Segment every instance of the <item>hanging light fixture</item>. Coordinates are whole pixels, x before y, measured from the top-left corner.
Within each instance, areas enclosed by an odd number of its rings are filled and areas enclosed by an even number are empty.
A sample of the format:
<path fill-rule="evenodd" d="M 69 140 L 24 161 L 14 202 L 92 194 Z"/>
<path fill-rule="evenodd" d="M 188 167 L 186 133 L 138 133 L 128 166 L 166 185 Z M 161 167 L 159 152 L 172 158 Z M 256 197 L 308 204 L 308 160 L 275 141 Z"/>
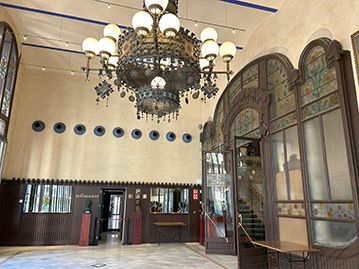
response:
<path fill-rule="evenodd" d="M 236 54 L 236 46 L 230 42 L 225 42 L 219 47 L 217 43 L 217 31 L 211 27 L 206 28 L 201 32 L 202 47 L 194 34 L 180 26 L 180 22 L 177 16 L 178 10 L 178 0 L 143 0 L 143 10 L 136 13 L 132 19 L 132 28 L 129 27 L 121 32 L 120 28 L 114 24 L 107 25 L 104 30 L 104 37 L 98 41 L 94 38 L 86 38 L 83 42 L 82 46 L 87 58 L 87 66 L 82 68 L 86 73 L 86 80 L 88 80 L 90 70 L 98 70 L 100 78 L 105 77 L 95 88 L 98 97 L 97 101 L 108 97 L 113 91 L 110 83 L 112 78 L 114 84 L 121 93 L 122 98 L 128 91 L 130 94 L 129 101 L 136 101 L 137 115 L 138 119 L 145 117 L 155 119 L 159 122 L 161 118 L 170 120 L 178 117 L 180 108 L 180 99 L 190 93 L 195 100 L 201 91 L 206 99 L 215 96 L 218 90 L 215 81 L 217 74 L 226 74 L 229 82 L 229 77 L 232 73 L 229 68 L 229 63 Z M 214 71 L 215 60 L 218 53 L 227 65 L 227 71 Z M 96 69 L 90 68 L 90 60 L 99 54 L 102 68 Z"/>

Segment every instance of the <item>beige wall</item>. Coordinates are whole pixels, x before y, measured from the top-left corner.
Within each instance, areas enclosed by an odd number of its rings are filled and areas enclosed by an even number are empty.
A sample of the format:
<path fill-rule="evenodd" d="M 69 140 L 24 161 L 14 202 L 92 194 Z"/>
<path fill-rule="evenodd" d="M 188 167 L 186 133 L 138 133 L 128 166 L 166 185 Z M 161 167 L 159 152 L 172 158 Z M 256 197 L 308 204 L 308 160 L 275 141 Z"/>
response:
<path fill-rule="evenodd" d="M 97 106 L 95 101 L 96 95 L 93 88 L 98 81 L 97 76 L 90 76 L 91 82 L 84 82 L 85 77 L 32 69 L 21 66 L 21 71 L 19 78 L 15 97 L 17 109 L 13 111 L 9 135 L 9 144 L 2 178 L 26 178 L 100 180 L 162 182 L 196 183 L 201 176 L 201 158 L 198 126 L 202 121 L 202 102 L 192 102 L 188 105 L 184 104 L 177 121 L 156 123 L 143 120 L 137 120 L 134 104 L 128 101 L 127 96 L 122 100 L 116 90 L 110 98 L 108 108 L 104 100 Z M 32 123 L 37 120 L 42 120 L 46 126 L 43 132 L 34 132 L 31 127 Z M 66 123 L 67 130 L 62 134 L 58 134 L 53 131 L 53 125 L 58 122 Z M 80 136 L 75 134 L 73 129 L 76 124 L 84 124 L 87 129 L 86 133 Z M 102 125 L 106 130 L 105 136 L 100 137 L 94 135 L 93 130 L 96 125 Z M 112 133 L 114 127 L 122 127 L 126 134 L 121 138 L 115 138 Z M 136 128 L 140 129 L 143 133 L 142 138 L 138 140 L 131 138 L 131 131 Z M 164 136 L 170 131 L 176 132 L 177 138 L 174 142 L 168 142 Z M 157 130 L 160 134 L 159 140 L 155 141 L 150 140 L 149 135 L 150 130 Z M 183 133 L 190 133 L 193 137 L 193 141 L 187 144 L 182 141 Z"/>

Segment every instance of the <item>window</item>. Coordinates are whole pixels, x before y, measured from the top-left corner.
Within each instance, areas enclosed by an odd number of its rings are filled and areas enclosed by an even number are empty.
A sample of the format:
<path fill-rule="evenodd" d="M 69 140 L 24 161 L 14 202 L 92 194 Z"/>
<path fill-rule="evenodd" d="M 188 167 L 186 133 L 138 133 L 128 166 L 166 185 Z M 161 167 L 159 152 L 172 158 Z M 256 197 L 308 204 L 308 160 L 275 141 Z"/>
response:
<path fill-rule="evenodd" d="M 356 214 L 352 190 L 351 175 L 348 159 L 349 154 L 347 150 L 349 141 L 346 137 L 341 106 L 343 102 L 340 98 L 340 88 L 337 78 L 340 74 L 336 73 L 335 66 L 327 68 L 325 49 L 321 46 L 317 45 L 308 50 L 301 65 L 305 75 L 304 83 L 300 86 L 301 116 L 302 120 L 306 174 L 308 184 L 309 216 L 313 240 L 315 245 L 334 248 L 344 248 L 353 244 L 357 240 Z"/>
<path fill-rule="evenodd" d="M 162 213 L 188 213 L 189 205 L 188 201 L 189 201 L 189 189 L 169 188 L 151 188 L 151 198 L 150 202 L 151 212 Z"/>
<path fill-rule="evenodd" d="M 18 51 L 15 36 L 13 31 L 9 25 L 3 22 L 0 22 L 0 99 L 1 103 L 0 104 L 1 108 L 0 113 L 0 182 L 1 180 L 1 176 L 7 143 L 7 134 L 11 109 L 12 101 L 14 93 L 15 85 L 19 62 Z"/>
<path fill-rule="evenodd" d="M 28 213 L 70 213 L 71 211 L 73 195 L 73 186 L 55 185 L 34 185 L 28 184 L 26 189 L 24 203 L 23 212 Z"/>

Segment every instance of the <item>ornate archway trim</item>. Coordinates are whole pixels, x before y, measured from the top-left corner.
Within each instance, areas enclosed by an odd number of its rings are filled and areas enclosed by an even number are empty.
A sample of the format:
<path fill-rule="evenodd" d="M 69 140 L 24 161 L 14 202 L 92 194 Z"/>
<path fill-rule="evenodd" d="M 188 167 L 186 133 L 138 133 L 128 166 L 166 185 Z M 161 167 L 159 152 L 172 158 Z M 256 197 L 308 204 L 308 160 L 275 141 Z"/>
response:
<path fill-rule="evenodd" d="M 260 88 L 251 87 L 245 88 L 237 94 L 237 95 L 231 103 L 224 118 L 221 126 L 224 137 L 224 141 L 225 149 L 229 148 L 228 142 L 229 143 L 228 139 L 230 128 L 234 120 L 239 113 L 244 109 L 249 108 L 253 108 L 258 112 L 259 116 L 259 130 L 261 136 L 267 136 L 269 132 L 269 108 L 270 96 L 268 92 Z"/>

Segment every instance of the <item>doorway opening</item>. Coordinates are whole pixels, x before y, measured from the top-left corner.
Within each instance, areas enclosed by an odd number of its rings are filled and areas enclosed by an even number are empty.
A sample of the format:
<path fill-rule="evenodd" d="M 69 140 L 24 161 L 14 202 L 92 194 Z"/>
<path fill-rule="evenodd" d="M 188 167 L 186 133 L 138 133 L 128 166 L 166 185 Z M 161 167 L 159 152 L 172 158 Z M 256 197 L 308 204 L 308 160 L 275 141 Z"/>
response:
<path fill-rule="evenodd" d="M 248 266 L 245 268 L 265 268 L 266 262 L 262 249 L 256 247 L 252 241 L 265 241 L 265 227 L 263 197 L 263 177 L 261 157 L 261 145 L 259 139 L 235 136 L 235 147 L 235 191 L 237 215 L 238 219 L 237 238 L 238 264 Z M 248 258 L 250 256 L 259 258 L 247 260 L 244 257 Z M 245 259 L 247 262 L 243 262 Z"/>
<path fill-rule="evenodd" d="M 125 190 L 117 189 L 103 189 L 102 191 L 101 208 L 99 220 L 99 237 L 100 244 L 120 244 L 123 239 L 124 216 L 125 200 Z"/>

